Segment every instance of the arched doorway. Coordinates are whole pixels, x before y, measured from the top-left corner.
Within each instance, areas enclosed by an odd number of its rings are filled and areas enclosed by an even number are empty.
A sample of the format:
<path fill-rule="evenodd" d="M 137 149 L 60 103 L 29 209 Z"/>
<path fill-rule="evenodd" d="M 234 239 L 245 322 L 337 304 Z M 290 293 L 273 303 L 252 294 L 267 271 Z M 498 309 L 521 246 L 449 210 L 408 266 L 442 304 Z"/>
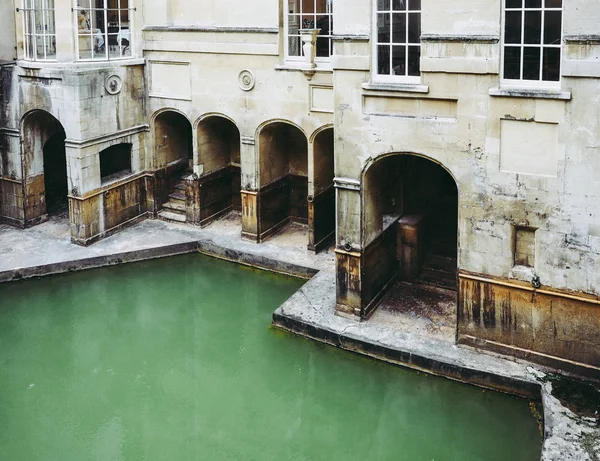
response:
<path fill-rule="evenodd" d="M 335 232 L 335 205 L 334 172 L 334 132 L 332 127 L 320 130 L 313 138 L 313 167 L 312 176 L 309 184 L 308 211 L 309 241 L 308 248 L 315 251 L 325 248 L 330 242 Z"/>
<path fill-rule="evenodd" d="M 155 166 L 160 167 L 177 163 L 186 168 L 191 168 L 193 159 L 192 136 L 192 128 L 190 123 L 186 116 L 178 112 L 167 110 L 157 115 L 154 120 L 154 152 Z"/>
<path fill-rule="evenodd" d="M 199 224 L 205 225 L 232 209 L 240 211 L 241 207 L 240 188 L 241 190 L 240 151 L 241 138 L 239 130 L 233 121 L 225 117 L 217 115 L 210 115 L 200 120 L 197 127 L 198 143 L 198 171 L 200 172 L 198 180 L 199 189 L 198 198 Z"/>
<path fill-rule="evenodd" d="M 154 139 L 154 165 L 156 169 L 154 190 L 155 210 L 162 219 L 179 222 L 186 222 L 186 199 L 184 178 L 191 174 L 193 163 L 193 144 L 192 127 L 187 117 L 180 113 L 173 110 L 167 110 L 158 114 L 154 119 L 153 125 Z"/>
<path fill-rule="evenodd" d="M 23 118 L 21 126 L 22 152 L 23 169 L 27 200 L 25 200 L 24 209 L 27 224 L 32 224 L 41 220 L 47 215 L 59 215 L 66 214 L 68 209 L 68 175 L 65 145 L 65 130 L 59 121 L 49 113 L 41 110 L 36 110 L 28 114 Z"/>
<path fill-rule="evenodd" d="M 456 316 L 458 191 L 454 179 L 442 166 L 424 157 L 406 154 L 387 155 L 376 161 L 364 172 L 362 184 L 363 204 L 363 289 L 366 300 L 375 300 L 365 307 L 364 317 L 376 307 L 376 302 L 388 290 L 395 279 L 415 285 L 431 287 L 435 290 L 451 290 L 450 298 L 455 322 Z M 405 284 L 400 290 L 407 289 Z"/>
<path fill-rule="evenodd" d="M 259 231 L 258 240 L 262 240 L 275 232 L 289 222 L 308 224 L 308 207 L 307 203 L 308 187 L 308 142 L 304 133 L 297 126 L 284 122 L 272 122 L 261 129 L 259 136 L 259 193 L 260 197 L 259 216 Z"/>

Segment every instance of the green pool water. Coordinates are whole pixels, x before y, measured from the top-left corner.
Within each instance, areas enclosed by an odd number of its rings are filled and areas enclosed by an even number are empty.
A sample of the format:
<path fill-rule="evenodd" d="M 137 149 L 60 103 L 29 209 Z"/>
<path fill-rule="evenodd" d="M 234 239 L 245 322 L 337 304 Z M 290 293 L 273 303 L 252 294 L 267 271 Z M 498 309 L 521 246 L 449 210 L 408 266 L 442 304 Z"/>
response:
<path fill-rule="evenodd" d="M 304 282 L 197 255 L 189 255 L 0 285 L 0 457 L 1 461 L 66 460 L 294 460 L 539 461 L 541 438 L 528 401 L 401 369 L 270 329 L 271 312 Z"/>

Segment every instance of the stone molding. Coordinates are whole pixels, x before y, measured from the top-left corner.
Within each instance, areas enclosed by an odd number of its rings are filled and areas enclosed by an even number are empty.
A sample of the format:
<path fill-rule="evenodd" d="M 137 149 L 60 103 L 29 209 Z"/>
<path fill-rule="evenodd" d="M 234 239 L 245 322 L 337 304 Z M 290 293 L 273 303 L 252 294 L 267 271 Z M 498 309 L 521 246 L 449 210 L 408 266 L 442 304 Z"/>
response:
<path fill-rule="evenodd" d="M 143 124 L 113 133 L 83 140 L 65 139 L 65 147 L 72 148 L 84 148 L 98 144 L 112 141 L 129 136 L 135 135 L 144 132 L 150 132 L 150 124 Z"/>
<path fill-rule="evenodd" d="M 499 43 L 501 37 L 494 35 L 449 35 L 427 34 L 422 34 L 421 39 L 422 42 L 458 42 L 481 43 L 490 43 L 492 44 Z"/>
<path fill-rule="evenodd" d="M 342 189 L 354 191 L 360 191 L 361 187 L 361 183 L 360 180 L 352 178 L 336 177 L 334 179 L 334 184 L 337 189 Z"/>
<path fill-rule="evenodd" d="M 142 28 L 142 31 L 157 32 L 192 32 L 223 33 L 251 33 L 274 34 L 279 34 L 279 28 L 242 27 L 222 26 L 195 26 L 191 25 L 181 26 L 158 26 L 146 26 Z"/>
<path fill-rule="evenodd" d="M 337 41 L 367 41 L 371 40 L 369 35 L 356 34 L 335 34 L 332 36 L 332 40 Z"/>
<path fill-rule="evenodd" d="M 563 37 L 563 42 L 567 44 L 580 45 L 600 45 L 600 35 L 567 35 Z"/>

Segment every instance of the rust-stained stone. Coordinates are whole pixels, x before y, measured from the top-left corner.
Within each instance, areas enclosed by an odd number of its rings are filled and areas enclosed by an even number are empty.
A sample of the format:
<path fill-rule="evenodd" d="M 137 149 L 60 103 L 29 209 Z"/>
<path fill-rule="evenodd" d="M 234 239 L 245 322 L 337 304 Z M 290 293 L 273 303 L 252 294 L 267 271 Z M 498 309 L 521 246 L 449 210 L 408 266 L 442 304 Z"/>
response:
<path fill-rule="evenodd" d="M 514 282 L 498 280 L 474 280 L 462 275 L 460 281 L 458 316 L 458 338 L 459 342 L 495 350 L 570 371 L 576 371 L 600 377 L 600 304 L 592 297 L 557 291 L 537 291 Z"/>

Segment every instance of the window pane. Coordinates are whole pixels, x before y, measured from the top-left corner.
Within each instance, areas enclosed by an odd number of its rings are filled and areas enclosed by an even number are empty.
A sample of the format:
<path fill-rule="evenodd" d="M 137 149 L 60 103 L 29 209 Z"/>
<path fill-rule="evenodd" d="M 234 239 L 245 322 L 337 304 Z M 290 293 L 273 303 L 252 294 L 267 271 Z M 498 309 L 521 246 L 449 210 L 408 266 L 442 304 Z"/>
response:
<path fill-rule="evenodd" d="M 393 0 L 392 2 L 392 6 L 393 10 L 400 11 L 404 11 L 406 10 L 406 6 L 407 0 Z"/>
<path fill-rule="evenodd" d="M 544 53 L 542 79 L 546 81 L 559 81 L 560 77 L 560 48 L 545 48 Z"/>
<path fill-rule="evenodd" d="M 409 26 L 408 35 L 408 39 L 409 43 L 420 43 L 421 29 L 421 13 L 409 13 L 409 21 L 408 28 Z"/>
<path fill-rule="evenodd" d="M 406 76 L 406 46 L 392 46 L 392 75 L 397 75 Z"/>
<path fill-rule="evenodd" d="M 390 7 L 390 0 L 378 0 L 378 10 L 381 11 L 389 11 Z"/>
<path fill-rule="evenodd" d="M 521 8 L 522 6 L 522 0 L 506 0 L 506 8 Z"/>
<path fill-rule="evenodd" d="M 540 47 L 524 47 L 523 56 L 523 80 L 540 80 Z"/>
<path fill-rule="evenodd" d="M 390 14 L 378 14 L 378 43 L 390 43 L 390 23 L 389 25 L 390 18 Z"/>
<path fill-rule="evenodd" d="M 392 13 L 392 42 L 397 43 L 406 43 L 406 13 Z"/>
<path fill-rule="evenodd" d="M 421 10 L 421 0 L 408 0 L 409 4 L 408 5 L 408 9 L 411 10 L 416 11 Z"/>
<path fill-rule="evenodd" d="M 301 56 L 300 49 L 301 51 L 301 40 L 299 36 L 289 36 L 288 41 L 288 52 L 289 56 Z"/>
<path fill-rule="evenodd" d="M 306 29 L 315 28 L 315 20 L 314 16 L 310 15 L 312 16 L 302 16 L 302 28 Z"/>
<path fill-rule="evenodd" d="M 543 0 L 525 0 L 525 7 L 528 8 L 541 8 L 541 1 Z"/>
<path fill-rule="evenodd" d="M 316 41 L 316 56 L 319 57 L 329 57 L 330 55 L 330 40 L 331 39 L 319 36 L 318 37 Z"/>
<path fill-rule="evenodd" d="M 519 47 L 506 47 L 504 51 L 504 79 L 520 79 L 520 72 L 521 50 Z"/>
<path fill-rule="evenodd" d="M 545 7 L 548 8 L 562 8 L 562 0 L 545 0 Z"/>
<path fill-rule="evenodd" d="M 420 56 L 421 50 L 420 46 L 408 46 L 408 76 L 420 76 Z"/>
<path fill-rule="evenodd" d="M 544 14 L 544 44 L 560 44 L 561 38 L 561 11 L 546 11 Z"/>
<path fill-rule="evenodd" d="M 378 74 L 390 75 L 390 63 L 389 59 L 390 59 L 389 53 L 390 47 L 388 46 L 378 46 Z"/>
<path fill-rule="evenodd" d="M 315 13 L 314 0 L 309 0 L 307 1 L 302 1 L 302 12 L 303 14 L 308 13 Z"/>
<path fill-rule="evenodd" d="M 525 11 L 524 38 L 524 44 L 537 44 L 541 43 L 541 11 Z"/>
<path fill-rule="evenodd" d="M 505 43 L 521 43 L 521 16 L 523 14 L 519 11 L 506 11 L 505 32 Z"/>

